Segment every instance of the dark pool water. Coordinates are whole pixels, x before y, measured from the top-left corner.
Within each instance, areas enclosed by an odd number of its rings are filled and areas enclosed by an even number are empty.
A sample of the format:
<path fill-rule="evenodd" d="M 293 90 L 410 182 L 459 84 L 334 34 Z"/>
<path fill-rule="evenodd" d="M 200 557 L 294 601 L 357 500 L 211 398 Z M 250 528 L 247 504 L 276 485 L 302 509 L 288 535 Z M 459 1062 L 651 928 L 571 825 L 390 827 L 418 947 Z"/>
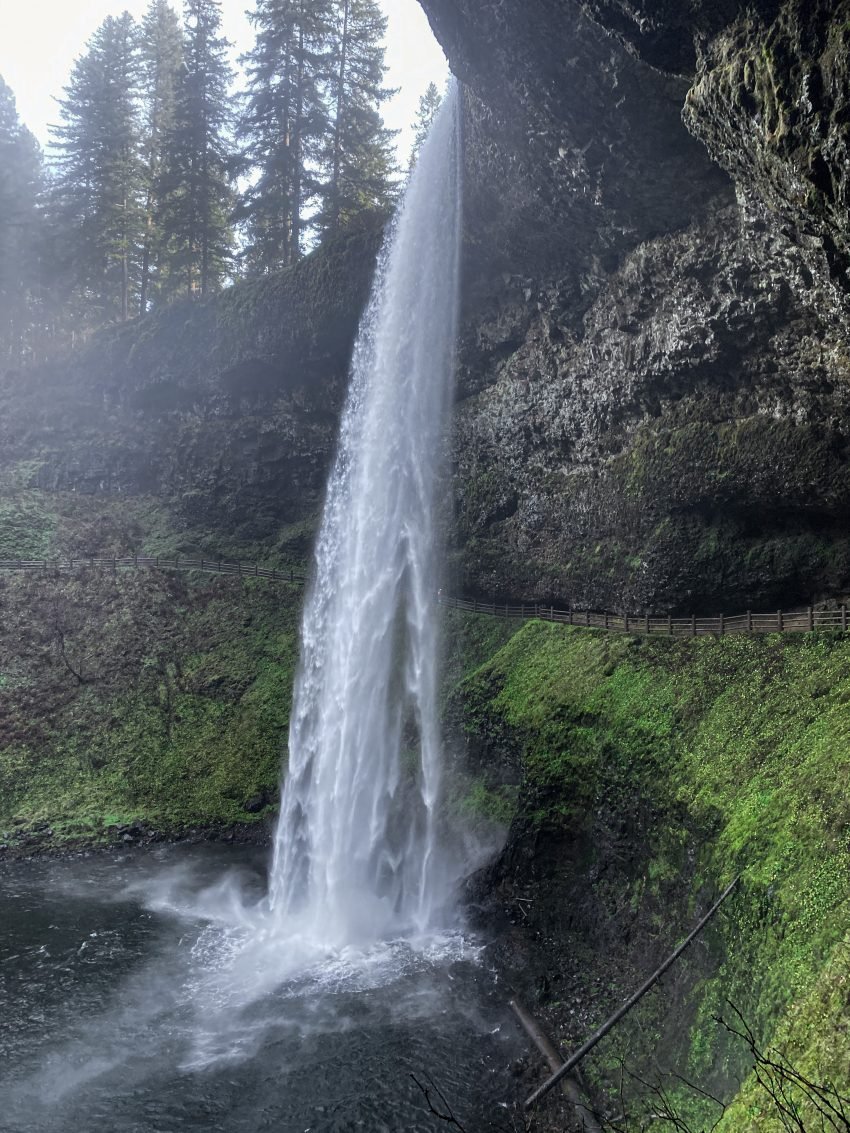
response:
<path fill-rule="evenodd" d="M 487 963 L 487 948 L 456 931 L 413 945 L 398 941 L 315 956 L 299 939 L 283 939 L 251 911 L 264 893 L 264 862 L 247 851 L 170 847 L 50 863 L 23 863 L 0 868 L 0 1129 L 5 1133 L 169 1133 L 181 1130 L 299 1133 L 427 1131 L 449 1127 L 432 1116 L 411 1075 L 440 1087 L 466 1130 L 510 1130 L 511 1064 L 525 1048 L 507 1012 L 507 993 Z"/>

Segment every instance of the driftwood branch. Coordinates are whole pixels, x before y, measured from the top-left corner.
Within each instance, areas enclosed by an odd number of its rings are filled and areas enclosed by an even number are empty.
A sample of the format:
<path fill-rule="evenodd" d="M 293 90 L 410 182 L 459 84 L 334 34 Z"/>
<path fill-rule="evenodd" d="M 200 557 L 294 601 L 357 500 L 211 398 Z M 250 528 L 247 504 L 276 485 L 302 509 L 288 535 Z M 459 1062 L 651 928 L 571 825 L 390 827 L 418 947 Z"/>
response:
<path fill-rule="evenodd" d="M 850 1098 L 841 1095 L 832 1082 L 816 1082 L 794 1067 L 780 1051 L 761 1048 L 751 1028 L 735 1005 L 729 1002 L 729 1008 L 737 1018 L 737 1024 L 732 1024 L 722 1017 L 717 1017 L 717 1022 L 731 1034 L 745 1042 L 753 1059 L 755 1078 L 771 1099 L 777 1111 L 782 1127 L 790 1133 L 803 1133 L 814 1128 L 808 1116 L 805 1125 L 803 1108 L 807 1107 L 815 1114 L 821 1131 L 850 1132 Z"/>
<path fill-rule="evenodd" d="M 87 677 L 75 666 L 71 663 L 66 650 L 66 638 L 62 614 L 58 597 L 54 596 L 52 603 L 54 627 L 59 656 L 66 669 L 77 681 L 80 686 L 94 683 L 93 678 Z"/>
<path fill-rule="evenodd" d="M 525 1108 L 530 1108 L 551 1090 L 584 1058 L 643 997 L 675 962 L 701 932 L 736 886 L 739 880 L 737 876 L 702 919 L 682 943 L 627 1001 L 545 1082 L 526 1099 Z"/>
<path fill-rule="evenodd" d="M 415 1075 L 411 1073 L 411 1078 L 423 1095 L 430 1112 L 435 1117 L 460 1131 L 466 1133 L 465 1129 L 455 1116 L 445 1096 L 430 1076 L 426 1075 L 430 1088 L 419 1081 Z M 436 1094 L 443 1108 L 443 1112 L 432 1103 L 431 1090 Z"/>
<path fill-rule="evenodd" d="M 620 1094 L 621 1112 L 620 1117 L 605 1122 L 605 1128 L 613 1133 L 624 1133 L 633 1128 L 643 1129 L 659 1121 L 679 1133 L 697 1133 L 674 1104 L 660 1079 L 653 1083 L 628 1068 L 621 1060 L 620 1083 Z M 623 1084 L 625 1076 L 640 1084 L 653 1099 L 654 1109 L 638 1117 L 630 1118 L 627 1114 Z M 688 1087 L 717 1105 L 720 1112 L 715 1120 L 708 1129 L 701 1127 L 701 1133 L 714 1133 L 722 1120 L 726 1108 L 725 1104 L 678 1074 L 671 1075 Z"/>
<path fill-rule="evenodd" d="M 551 1070 L 556 1073 L 563 1066 L 564 1060 L 551 1037 L 518 999 L 514 998 L 510 1001 L 510 1005 L 523 1028 L 546 1060 Z M 602 1128 L 591 1109 L 587 1106 L 587 1100 L 575 1076 L 568 1075 L 561 1082 L 562 1091 L 574 1108 L 582 1128 L 587 1133 L 603 1133 Z"/>

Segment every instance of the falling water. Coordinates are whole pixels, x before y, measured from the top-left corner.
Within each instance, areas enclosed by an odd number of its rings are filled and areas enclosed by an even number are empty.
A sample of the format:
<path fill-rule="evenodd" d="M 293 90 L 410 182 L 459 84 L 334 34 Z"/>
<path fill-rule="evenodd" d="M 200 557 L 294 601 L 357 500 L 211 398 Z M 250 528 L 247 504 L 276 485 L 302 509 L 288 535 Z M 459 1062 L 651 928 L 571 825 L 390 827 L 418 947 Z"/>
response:
<path fill-rule="evenodd" d="M 422 151 L 385 245 L 353 357 L 350 389 L 316 552 L 316 575 L 303 615 L 301 663 L 295 686 L 289 742 L 289 771 L 284 785 L 271 882 L 271 900 L 275 915 L 298 919 L 312 939 L 335 945 L 376 938 L 388 932 L 426 929 L 444 900 L 447 876 L 438 845 L 437 810 L 440 787 L 441 740 L 437 708 L 438 503 L 446 416 L 451 400 L 458 300 L 461 203 L 459 94 L 450 90 Z"/>

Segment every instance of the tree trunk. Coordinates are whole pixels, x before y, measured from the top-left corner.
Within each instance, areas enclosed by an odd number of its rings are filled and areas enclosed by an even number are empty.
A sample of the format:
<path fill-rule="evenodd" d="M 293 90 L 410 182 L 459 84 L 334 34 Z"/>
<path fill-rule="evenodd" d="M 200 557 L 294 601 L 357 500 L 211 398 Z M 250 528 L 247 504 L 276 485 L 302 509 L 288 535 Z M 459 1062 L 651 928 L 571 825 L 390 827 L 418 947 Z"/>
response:
<path fill-rule="evenodd" d="M 293 174 L 291 244 L 291 262 L 295 262 L 300 258 L 301 242 L 303 174 L 303 153 L 302 138 L 304 107 L 304 19 L 305 13 L 304 0 L 301 0 L 299 8 L 301 15 L 298 36 L 296 103 L 294 119 L 293 142 Z"/>
<path fill-rule="evenodd" d="M 338 229 L 340 213 L 341 140 L 342 132 L 342 120 L 345 102 L 345 83 L 347 63 L 350 8 L 351 0 L 343 0 L 344 5 L 342 38 L 341 43 L 334 134 L 334 143 L 331 191 L 330 232 L 335 233 Z"/>

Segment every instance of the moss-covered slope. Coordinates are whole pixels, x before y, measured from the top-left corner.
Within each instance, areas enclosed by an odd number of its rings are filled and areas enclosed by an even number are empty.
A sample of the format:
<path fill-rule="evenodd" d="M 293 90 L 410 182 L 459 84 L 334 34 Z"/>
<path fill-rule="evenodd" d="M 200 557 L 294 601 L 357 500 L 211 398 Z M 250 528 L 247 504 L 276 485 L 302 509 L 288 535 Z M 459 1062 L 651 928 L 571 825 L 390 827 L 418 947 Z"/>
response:
<path fill-rule="evenodd" d="M 618 638 L 534 622 L 466 680 L 455 698 L 453 715 L 482 766 L 520 762 L 524 784 L 507 848 L 479 892 L 493 889 L 533 950 L 521 949 L 516 978 L 551 1011 L 565 1046 L 573 1046 L 652 970 L 728 881 L 741 872 L 742 883 L 708 933 L 589 1063 L 598 1096 L 615 1104 L 619 1061 L 650 1082 L 660 1075 L 680 1111 L 700 1129 L 719 1109 L 669 1075 L 673 1071 L 729 1102 L 745 1082 L 720 1126 L 726 1133 L 783 1128 L 765 1092 L 749 1079 L 746 1049 L 713 1020 L 734 1002 L 763 1044 L 778 1044 L 797 1067 L 819 1081 L 832 1080 L 850 1095 L 850 1001 L 848 997 L 850 886 L 850 642 L 836 637 L 700 639 L 681 643 Z"/>
<path fill-rule="evenodd" d="M 275 799 L 287 729 L 301 594 L 286 586 L 262 581 L 138 571 L 114 574 L 87 570 L 64 576 L 0 576 L 0 843 L 27 848 L 116 837 L 116 828 L 135 822 L 160 836 L 256 820 Z"/>

